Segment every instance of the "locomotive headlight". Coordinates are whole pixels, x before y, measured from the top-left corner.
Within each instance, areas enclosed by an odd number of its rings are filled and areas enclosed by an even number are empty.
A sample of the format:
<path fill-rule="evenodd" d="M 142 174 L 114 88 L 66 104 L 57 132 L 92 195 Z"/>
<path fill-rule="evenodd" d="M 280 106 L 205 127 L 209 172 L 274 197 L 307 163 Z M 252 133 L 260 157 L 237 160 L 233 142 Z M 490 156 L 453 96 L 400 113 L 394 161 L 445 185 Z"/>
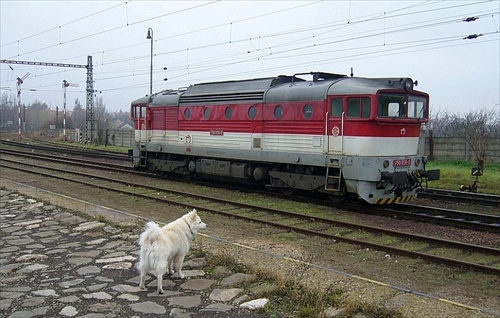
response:
<path fill-rule="evenodd" d="M 418 167 L 419 166 L 421 162 L 420 158 L 417 158 L 415 161 L 415 166 Z"/>
<path fill-rule="evenodd" d="M 384 160 L 383 165 L 384 168 L 388 168 L 389 166 L 389 161 L 388 160 Z"/>
<path fill-rule="evenodd" d="M 413 80 L 410 78 L 406 78 L 404 81 L 404 87 L 406 91 L 411 92 L 413 91 Z"/>

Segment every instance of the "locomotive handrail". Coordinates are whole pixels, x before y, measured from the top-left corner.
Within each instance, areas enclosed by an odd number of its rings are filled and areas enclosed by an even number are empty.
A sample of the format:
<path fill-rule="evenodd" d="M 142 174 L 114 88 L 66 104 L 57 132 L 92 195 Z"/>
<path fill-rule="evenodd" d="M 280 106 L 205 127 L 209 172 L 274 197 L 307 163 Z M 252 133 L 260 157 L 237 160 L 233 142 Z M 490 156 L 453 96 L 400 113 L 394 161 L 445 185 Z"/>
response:
<path fill-rule="evenodd" d="M 329 116 L 329 112 L 326 112 L 325 123 L 325 133 L 324 150 L 325 154 L 329 154 L 329 140 L 328 133 L 329 129 L 328 124 Z"/>
<path fill-rule="evenodd" d="M 341 144 L 341 154 L 344 154 L 343 148 L 344 134 L 344 122 L 345 112 L 342 112 L 341 121 L 341 140 L 340 138 Z"/>

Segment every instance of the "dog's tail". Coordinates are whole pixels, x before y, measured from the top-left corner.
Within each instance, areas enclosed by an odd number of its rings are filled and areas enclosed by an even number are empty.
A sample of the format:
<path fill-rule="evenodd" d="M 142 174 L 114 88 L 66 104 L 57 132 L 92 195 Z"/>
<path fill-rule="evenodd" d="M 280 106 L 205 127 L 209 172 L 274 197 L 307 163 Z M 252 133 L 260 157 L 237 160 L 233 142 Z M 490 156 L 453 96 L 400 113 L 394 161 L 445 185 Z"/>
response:
<path fill-rule="evenodd" d="M 155 241 L 157 241 L 161 233 L 161 228 L 158 224 L 153 221 L 151 221 L 146 224 L 145 231 L 140 235 L 139 242 L 140 246 L 148 246 L 152 245 Z"/>

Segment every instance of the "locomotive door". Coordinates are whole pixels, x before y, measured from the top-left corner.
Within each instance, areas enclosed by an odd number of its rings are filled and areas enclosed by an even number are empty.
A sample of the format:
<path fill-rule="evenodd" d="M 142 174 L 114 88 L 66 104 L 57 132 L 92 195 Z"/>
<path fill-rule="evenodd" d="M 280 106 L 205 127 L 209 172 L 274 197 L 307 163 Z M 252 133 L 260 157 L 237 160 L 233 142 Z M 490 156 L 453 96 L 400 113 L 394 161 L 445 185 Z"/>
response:
<path fill-rule="evenodd" d="M 147 142 L 148 138 L 147 116 L 147 108 L 146 106 L 142 106 L 141 109 L 139 122 L 140 124 L 140 131 L 141 131 L 140 135 L 140 139 L 141 143 L 146 142 Z"/>
<path fill-rule="evenodd" d="M 345 114 L 343 110 L 343 101 L 341 98 L 331 99 L 331 106 L 329 114 L 327 118 L 327 127 L 326 131 L 328 136 L 328 145 L 329 149 L 328 153 L 342 154 L 343 150 L 343 138 L 344 118 Z"/>
<path fill-rule="evenodd" d="M 146 110 L 146 106 L 145 104 L 142 104 L 138 105 L 133 105 L 133 109 L 132 111 L 135 129 L 135 139 L 141 141 L 139 142 L 143 143 L 147 142 L 147 131 Z"/>

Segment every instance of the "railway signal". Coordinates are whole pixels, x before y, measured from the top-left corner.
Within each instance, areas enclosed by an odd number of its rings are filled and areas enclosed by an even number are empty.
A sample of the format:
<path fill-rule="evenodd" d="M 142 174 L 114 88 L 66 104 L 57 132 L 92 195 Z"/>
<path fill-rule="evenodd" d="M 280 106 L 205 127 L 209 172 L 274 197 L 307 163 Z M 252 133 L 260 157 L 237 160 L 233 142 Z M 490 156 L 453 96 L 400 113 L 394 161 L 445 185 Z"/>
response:
<path fill-rule="evenodd" d="M 66 88 L 69 87 L 77 87 L 80 85 L 67 82 L 69 81 L 63 80 L 62 86 L 63 88 L 63 135 L 64 141 L 67 141 L 66 128 Z"/>
<path fill-rule="evenodd" d="M 472 176 L 476 178 L 472 185 L 471 186 L 467 186 L 462 184 L 460 187 L 460 191 L 466 191 L 470 192 L 477 193 L 479 183 L 478 178 L 478 177 L 483 175 L 483 172 L 480 167 L 473 167 L 471 173 Z"/>
<path fill-rule="evenodd" d="M 26 78 L 29 77 L 30 73 L 28 72 L 22 77 L 18 77 L 17 80 L 16 84 L 17 88 L 18 108 L 18 127 L 19 137 L 18 135 L 19 140 L 22 140 L 22 133 L 25 129 L 25 110 L 24 108 L 23 125 L 21 125 L 21 86 Z"/>
<path fill-rule="evenodd" d="M 93 69 L 92 56 L 87 56 L 87 65 L 74 64 L 64 63 L 40 62 L 32 61 L 21 61 L 0 59 L 0 63 L 13 64 L 31 65 L 35 65 L 57 67 L 82 68 L 87 68 L 86 94 L 87 92 L 86 105 L 86 120 L 85 129 L 86 141 L 90 141 L 94 140 L 95 130 L 95 124 L 93 111 L 94 109 L 94 101 L 93 97 L 94 91 Z M 9 66 L 11 69 L 13 68 Z"/>

